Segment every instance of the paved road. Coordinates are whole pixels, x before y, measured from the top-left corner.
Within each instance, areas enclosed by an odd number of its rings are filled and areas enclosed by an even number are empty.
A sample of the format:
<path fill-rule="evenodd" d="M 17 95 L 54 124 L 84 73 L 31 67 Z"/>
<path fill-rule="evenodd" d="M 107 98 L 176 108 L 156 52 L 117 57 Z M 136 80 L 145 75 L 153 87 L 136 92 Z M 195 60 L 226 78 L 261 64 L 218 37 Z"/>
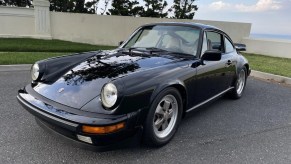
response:
<path fill-rule="evenodd" d="M 237 101 L 230 100 L 226 98 L 222 98 L 208 106 L 197 112 L 189 114 L 183 121 L 178 132 L 173 140 L 167 145 L 159 149 L 154 149 L 141 147 L 98 153 L 74 147 L 42 130 L 35 122 L 33 116 L 24 110 L 16 101 L 16 91 L 30 81 L 29 75 L 29 71 L 19 71 L 17 72 L 0 72 L 0 124 L 1 128 L 0 137 L 0 163 L 98 163 L 211 163 L 291 163 L 291 89 L 283 86 L 254 79 L 249 79 L 245 94 L 243 98 Z"/>

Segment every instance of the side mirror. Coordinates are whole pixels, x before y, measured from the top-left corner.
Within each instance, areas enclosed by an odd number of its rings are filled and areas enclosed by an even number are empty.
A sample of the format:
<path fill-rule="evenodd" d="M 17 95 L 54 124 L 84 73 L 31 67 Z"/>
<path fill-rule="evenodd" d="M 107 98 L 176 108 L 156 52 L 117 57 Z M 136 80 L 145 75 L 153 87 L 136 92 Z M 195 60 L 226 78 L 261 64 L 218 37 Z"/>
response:
<path fill-rule="evenodd" d="M 201 58 L 201 61 L 217 61 L 221 60 L 222 54 L 220 51 L 208 51 L 210 50 L 206 51 L 205 52 Z"/>
<path fill-rule="evenodd" d="M 123 44 L 124 42 L 125 41 L 121 41 L 117 44 L 119 44 L 119 46 Z"/>
<path fill-rule="evenodd" d="M 195 62 L 190 66 L 193 68 L 195 68 L 201 65 L 205 65 L 204 62 L 205 61 L 217 61 L 221 60 L 222 56 L 222 53 L 219 51 L 218 51 L 209 50 L 205 51 L 203 55 L 200 60 L 199 60 Z"/>
<path fill-rule="evenodd" d="M 247 45 L 243 44 L 236 43 L 234 44 L 237 51 L 246 51 L 246 46 Z"/>

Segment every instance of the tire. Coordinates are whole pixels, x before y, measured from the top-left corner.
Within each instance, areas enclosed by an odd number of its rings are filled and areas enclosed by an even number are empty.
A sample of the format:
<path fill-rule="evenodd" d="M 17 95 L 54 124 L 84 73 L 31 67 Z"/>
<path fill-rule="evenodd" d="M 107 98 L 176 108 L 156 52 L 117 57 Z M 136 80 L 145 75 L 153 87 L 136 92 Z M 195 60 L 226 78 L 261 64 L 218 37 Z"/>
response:
<path fill-rule="evenodd" d="M 242 97 L 246 84 L 247 80 L 247 70 L 245 66 L 239 71 L 237 79 L 234 86 L 234 90 L 233 88 L 229 93 L 229 97 L 233 99 L 238 99 Z"/>
<path fill-rule="evenodd" d="M 162 146 L 168 143 L 173 137 L 176 132 L 182 117 L 183 105 L 181 95 L 177 89 L 170 87 L 172 88 L 167 88 L 160 92 L 154 100 L 150 107 L 148 114 L 144 123 L 144 127 L 143 140 L 144 144 L 149 146 L 156 147 Z"/>

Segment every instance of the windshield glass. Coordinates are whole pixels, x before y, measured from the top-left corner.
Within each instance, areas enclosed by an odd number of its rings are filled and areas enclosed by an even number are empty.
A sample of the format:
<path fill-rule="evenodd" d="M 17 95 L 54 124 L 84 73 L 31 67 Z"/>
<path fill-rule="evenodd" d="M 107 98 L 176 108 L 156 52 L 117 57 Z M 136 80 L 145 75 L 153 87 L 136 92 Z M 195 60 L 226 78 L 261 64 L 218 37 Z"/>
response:
<path fill-rule="evenodd" d="M 198 45 L 200 33 L 200 30 L 192 27 L 180 26 L 179 26 L 154 25 L 156 26 L 147 26 L 141 29 L 137 32 L 135 34 L 126 44 L 123 48 L 156 48 L 172 52 L 191 54 L 191 55 L 196 56 Z"/>

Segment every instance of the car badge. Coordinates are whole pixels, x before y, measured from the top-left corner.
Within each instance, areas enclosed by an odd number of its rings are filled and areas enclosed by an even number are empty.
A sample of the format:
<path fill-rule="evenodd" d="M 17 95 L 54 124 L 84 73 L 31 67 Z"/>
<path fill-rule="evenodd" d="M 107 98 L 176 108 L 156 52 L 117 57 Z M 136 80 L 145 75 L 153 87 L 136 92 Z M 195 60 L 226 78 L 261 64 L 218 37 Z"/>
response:
<path fill-rule="evenodd" d="M 58 93 L 60 93 L 64 91 L 64 88 L 60 88 L 58 91 Z"/>

